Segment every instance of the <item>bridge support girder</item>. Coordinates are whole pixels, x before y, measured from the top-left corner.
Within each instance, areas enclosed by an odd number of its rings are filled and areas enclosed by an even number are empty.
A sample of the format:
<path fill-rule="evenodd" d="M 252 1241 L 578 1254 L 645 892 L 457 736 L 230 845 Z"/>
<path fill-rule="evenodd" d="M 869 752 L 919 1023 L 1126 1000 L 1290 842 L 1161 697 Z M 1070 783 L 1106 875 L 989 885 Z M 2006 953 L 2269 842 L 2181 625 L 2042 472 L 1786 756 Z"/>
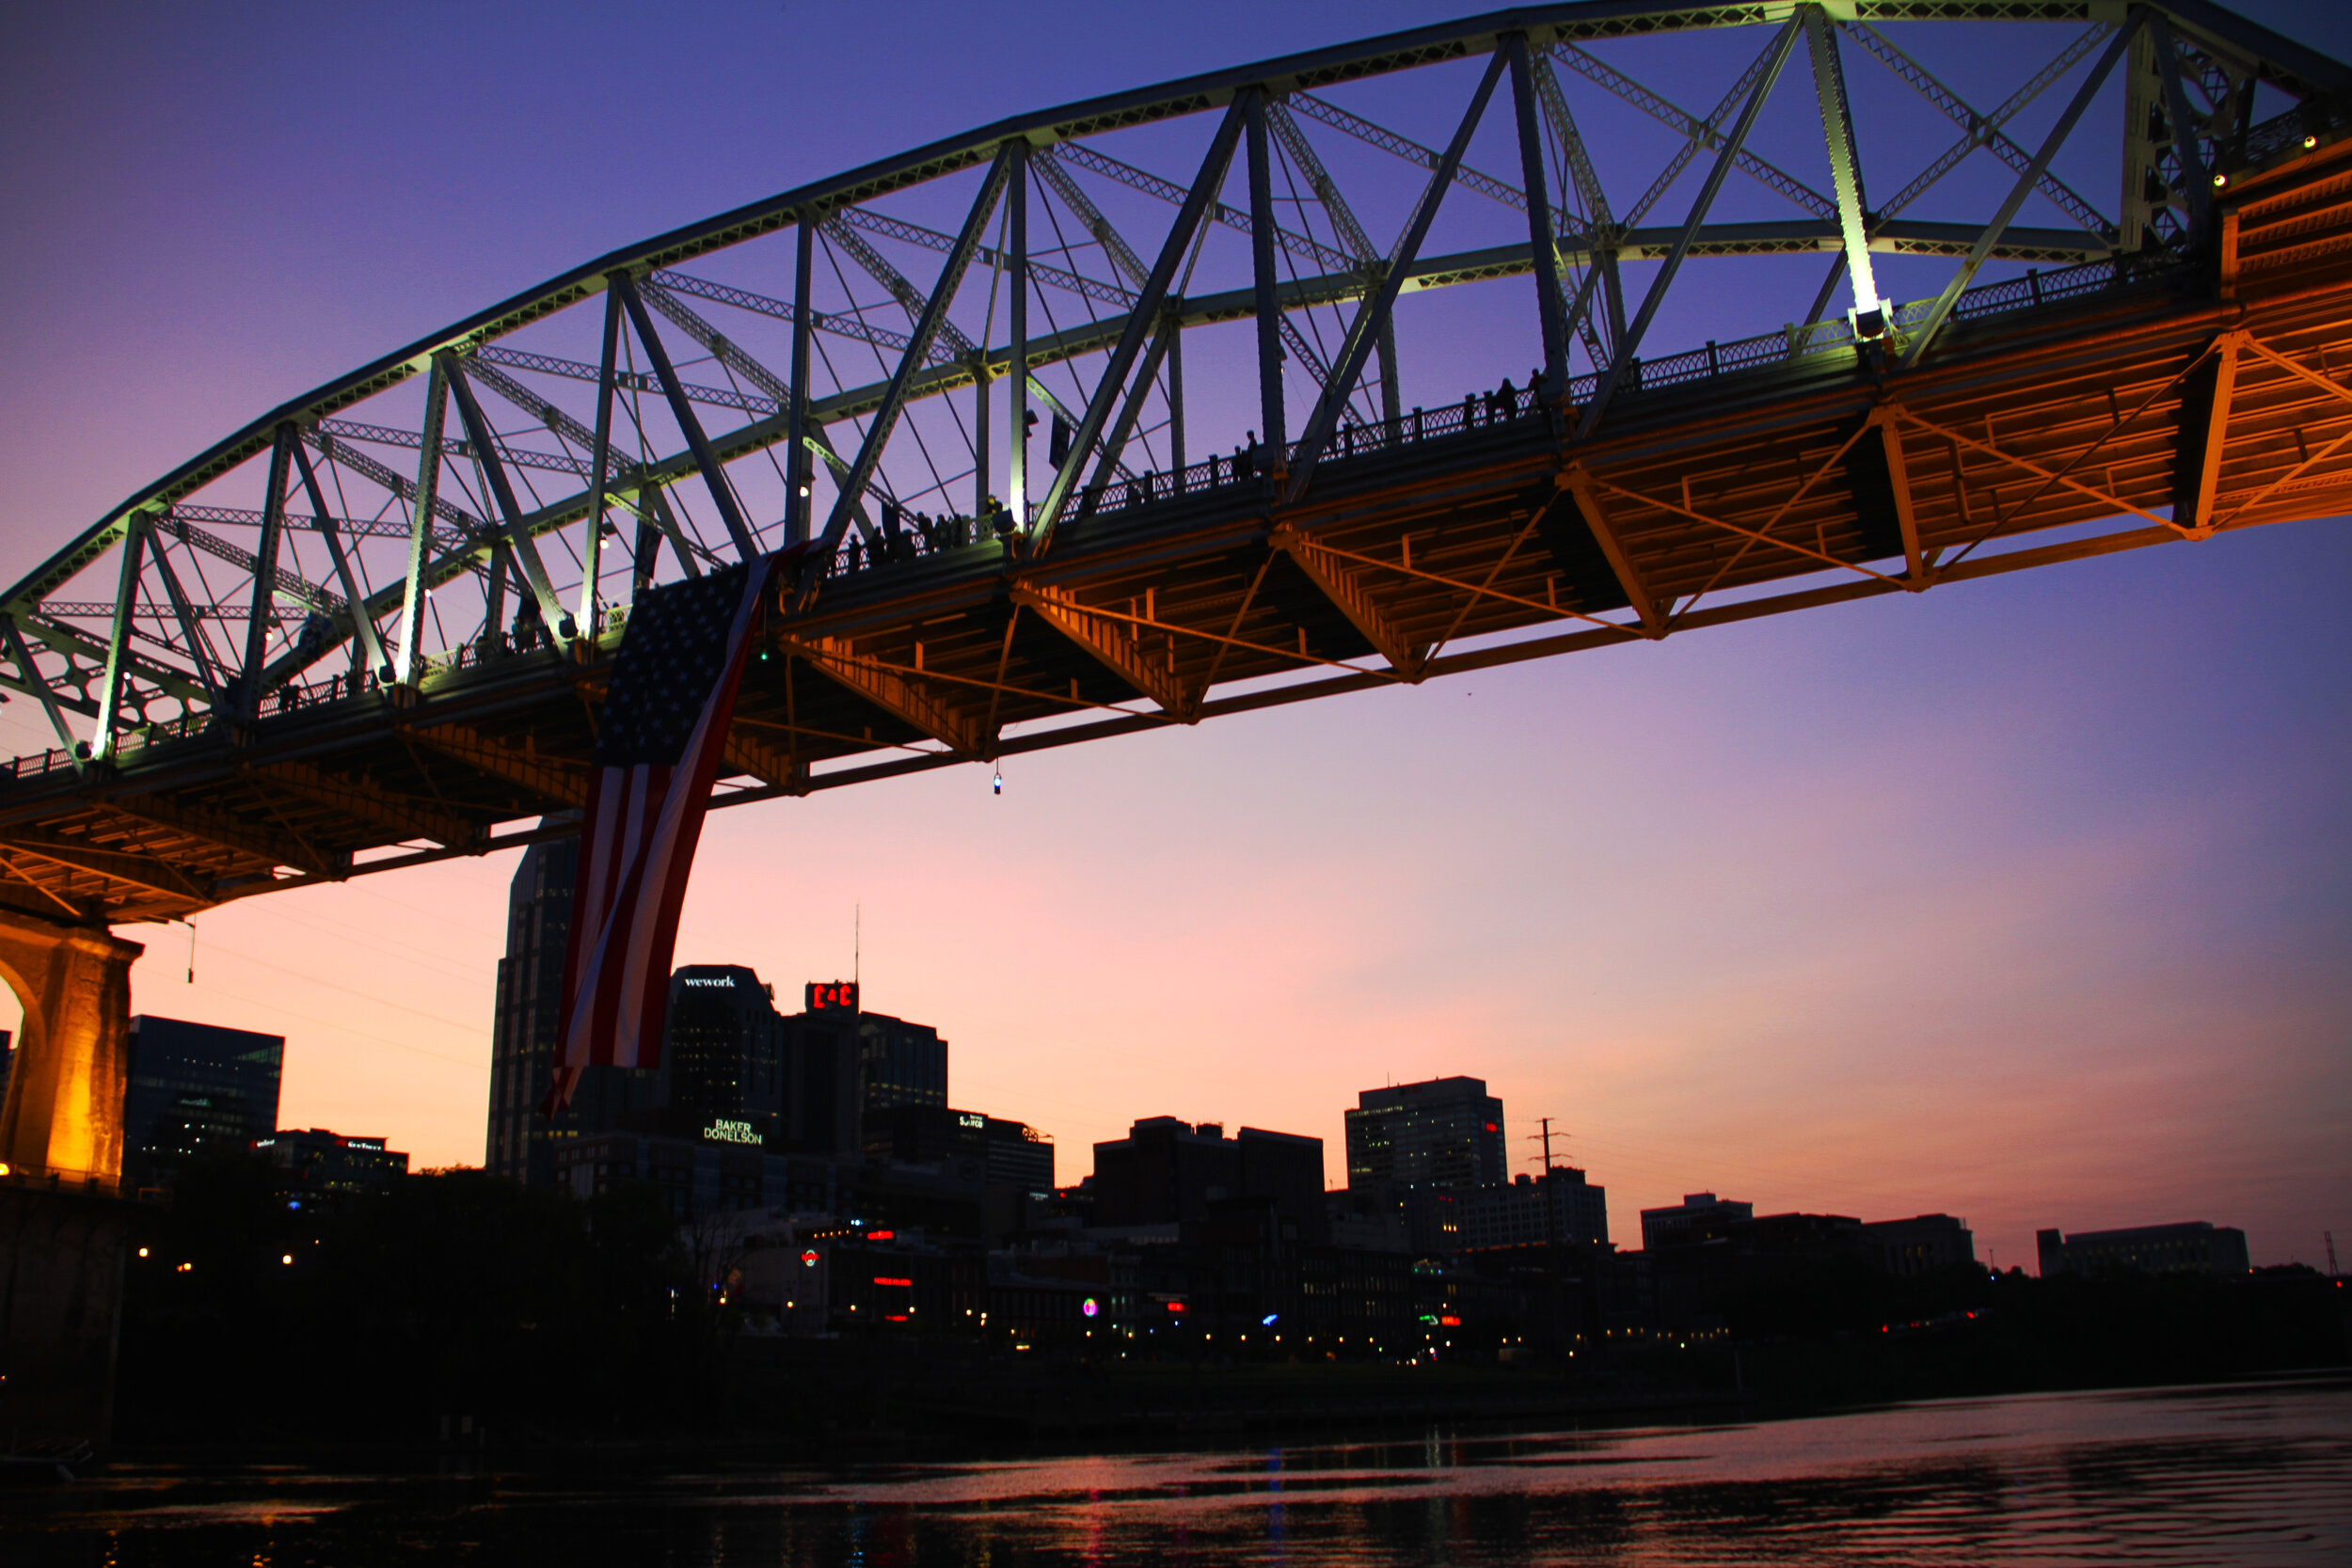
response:
<path fill-rule="evenodd" d="M 722 774 L 736 773 L 752 777 L 764 785 L 797 794 L 805 790 L 806 768 L 789 750 L 780 750 L 739 730 L 732 730 L 723 742 Z"/>
<path fill-rule="evenodd" d="M 2173 524 L 2192 537 L 2208 537 L 2214 530 L 2216 503 L 2241 349 L 2249 335 L 2239 330 L 2221 333 L 2207 359 L 2189 374 L 2181 398 L 2179 447 L 2175 471 Z"/>
<path fill-rule="evenodd" d="M 334 863 L 311 846 L 289 832 L 243 820 L 221 812 L 211 811 L 156 793 L 105 797 L 97 802 L 106 811 L 126 818 L 164 828 L 266 863 L 269 866 L 291 865 L 320 878 L 329 874 Z"/>
<path fill-rule="evenodd" d="M 970 714 L 947 705 L 899 673 L 856 654 L 849 639 L 812 638 L 789 640 L 790 650 L 824 675 L 908 725 L 935 739 L 959 755 L 981 759 L 990 752 L 983 724 Z"/>
<path fill-rule="evenodd" d="M 557 809 L 581 809 L 585 804 L 584 772 L 577 764 L 565 760 L 542 758 L 532 752 L 502 746 L 468 726 L 453 722 L 406 727 L 402 733 L 482 772 L 499 778 L 558 803 Z"/>
<path fill-rule="evenodd" d="M 1268 544 L 1289 557 L 1316 587 L 1381 656 L 1401 678 L 1418 683 L 1425 672 L 1428 649 L 1413 645 L 1374 597 L 1363 579 L 1366 574 L 1289 526 L 1278 525 L 1271 532 Z"/>
<path fill-rule="evenodd" d="M 1566 469 L 1557 483 L 1568 491 L 1595 541 L 1598 545 L 1629 604 L 1639 616 L 1644 634 L 1654 640 L 1663 638 L 1667 628 L 1661 610 L 1634 565 L 1585 469 L 1580 465 Z"/>
<path fill-rule="evenodd" d="M 246 769 L 248 776 L 299 799 L 326 805 L 369 823 L 402 839 L 426 839 L 446 847 L 463 846 L 482 836 L 476 827 L 453 814 L 391 800 L 379 790 L 322 770 L 305 762 L 285 761 L 255 766 Z"/>
<path fill-rule="evenodd" d="M 1044 586 L 1014 585 L 1011 597 L 1138 692 L 1155 702 L 1165 712 L 1188 723 L 1197 721 L 1200 694 L 1187 689 L 1169 661 L 1155 661 L 1144 647 L 1141 628 L 1130 620 L 1095 611 L 1063 590 Z"/>
<path fill-rule="evenodd" d="M 123 1110 L 126 1088 L 130 966 L 145 949 L 99 928 L 68 926 L 0 908 L 0 974 L 21 1003 L 24 1016 L 0 1118 L 0 1158 L 12 1180 L 55 1176 L 64 1182 L 111 1186 L 119 1180 L 123 1156 Z"/>
<path fill-rule="evenodd" d="M 117 1196 L 123 1158 L 131 967 L 144 948 L 98 927 L 71 927 L 0 909 L 0 972 L 23 1006 L 23 1022 L 0 1119 L 0 1428 L 23 1439 L 104 1439 L 110 1426 L 117 1333 L 131 1208 Z"/>

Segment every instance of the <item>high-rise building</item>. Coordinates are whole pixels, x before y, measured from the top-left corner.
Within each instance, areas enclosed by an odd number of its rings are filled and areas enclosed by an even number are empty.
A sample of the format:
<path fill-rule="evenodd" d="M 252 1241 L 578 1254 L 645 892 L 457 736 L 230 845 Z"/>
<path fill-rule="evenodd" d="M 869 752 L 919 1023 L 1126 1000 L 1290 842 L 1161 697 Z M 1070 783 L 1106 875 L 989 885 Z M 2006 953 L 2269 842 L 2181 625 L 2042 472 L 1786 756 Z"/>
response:
<path fill-rule="evenodd" d="M 948 1044 L 934 1028 L 879 1014 L 861 1012 L 856 1019 L 862 1085 L 862 1111 L 868 1114 L 901 1104 L 946 1108 L 948 1103 Z"/>
<path fill-rule="evenodd" d="M 216 1152 L 246 1150 L 274 1130 L 278 1115 L 284 1037 L 141 1014 L 129 1022 L 129 1079 L 124 1119 L 126 1169 L 140 1185 L 167 1181 L 173 1169 L 183 1161 Z"/>
<path fill-rule="evenodd" d="M 698 1126 L 726 1120 L 748 1123 L 766 1144 L 781 1139 L 787 1098 L 784 1022 L 772 1004 L 773 988 L 742 966 L 691 965 L 676 969 L 671 976 L 662 1053 L 667 1087 L 665 1106 L 675 1122 Z"/>
<path fill-rule="evenodd" d="M 1485 1081 L 1467 1077 L 1453 1077 L 1360 1091 L 1359 1107 L 1345 1112 L 1349 1188 L 1481 1187 L 1504 1182 L 1508 1176 L 1502 1101 L 1487 1094 Z"/>
<path fill-rule="evenodd" d="M 1755 1217 L 1752 1202 L 1718 1199 L 1713 1193 L 1686 1194 L 1682 1204 L 1641 1211 L 1644 1251 L 1654 1253 L 1660 1246 L 1723 1234 L 1724 1227 Z"/>
<path fill-rule="evenodd" d="M 660 1069 L 585 1068 L 568 1107 L 550 1123 L 540 1109 L 549 1088 L 578 851 L 576 837 L 527 847 L 510 885 L 506 953 L 499 963 L 494 1006 L 491 1074 L 485 1163 L 489 1171 L 539 1187 L 555 1183 L 554 1147 L 585 1132 L 612 1128 L 628 1113 L 650 1110 L 660 1103 L 664 1087 Z"/>
<path fill-rule="evenodd" d="M 2054 1228 L 2037 1231 L 2039 1270 L 2043 1278 L 2062 1274 L 2092 1274 L 2121 1270 L 2158 1273 L 2191 1271 L 2219 1275 L 2245 1274 L 2251 1268 L 2245 1234 L 2235 1227 L 2217 1227 L 2206 1221 L 2066 1234 Z"/>
<path fill-rule="evenodd" d="M 863 1141 L 862 1045 L 859 1015 L 826 1010 L 803 1012 L 781 1020 L 784 1073 L 783 1148 L 798 1152 L 853 1158 L 861 1153 Z"/>

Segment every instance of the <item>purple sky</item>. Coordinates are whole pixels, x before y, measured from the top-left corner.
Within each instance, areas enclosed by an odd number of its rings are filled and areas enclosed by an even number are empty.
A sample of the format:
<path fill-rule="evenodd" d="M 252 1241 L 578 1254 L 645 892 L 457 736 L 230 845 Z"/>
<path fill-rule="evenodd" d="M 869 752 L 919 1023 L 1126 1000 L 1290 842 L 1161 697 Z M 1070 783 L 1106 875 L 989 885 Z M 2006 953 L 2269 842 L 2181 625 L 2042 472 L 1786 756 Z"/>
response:
<path fill-rule="evenodd" d="M 2204 1218 L 2246 1227 L 2258 1261 L 2317 1260 L 2325 1227 L 2352 1241 L 2352 537 L 2333 519 L 2158 549 L 1011 761 L 1000 800 L 974 768 L 713 816 L 678 951 L 681 961 L 748 962 L 785 991 L 849 968 L 852 906 L 863 902 L 868 1000 L 950 1037 L 959 1103 L 1034 1121 L 1058 1139 L 1065 1180 L 1090 1168 L 1087 1145 L 1153 1113 L 1321 1134 L 1330 1180 L 1343 1180 L 1340 1113 L 1365 1085 L 1450 1072 L 1482 1075 L 1506 1101 L 1515 1146 L 1547 1114 L 1611 1196 L 1616 1238 L 1638 1242 L 1635 1210 L 1706 1187 L 1773 1210 L 1964 1214 L 2001 1262 L 2026 1261 L 2032 1231 Z M 1099 7 L 80 7 L 24 17 L 0 67 L 0 255 L 17 297 L 0 323 L 10 506 L 0 567 L 11 578 L 138 486 L 272 404 L 598 252 L 771 192 L 1017 111 L 1456 14 L 1438 5 L 1298 4 L 1122 10 Z M 480 1159 L 491 984 L 512 855 L 235 905 L 199 919 L 195 987 L 184 984 L 186 933 L 147 927 L 135 1007 L 286 1033 L 285 1122 L 388 1135 L 428 1165 Z M 2244 8 L 2340 56 L 2352 55 L 2352 17 L 2279 3 Z M 8 751 L 41 743 L 26 702 L 0 710 Z M 1661 323 L 1664 349 L 1714 333 Z"/>

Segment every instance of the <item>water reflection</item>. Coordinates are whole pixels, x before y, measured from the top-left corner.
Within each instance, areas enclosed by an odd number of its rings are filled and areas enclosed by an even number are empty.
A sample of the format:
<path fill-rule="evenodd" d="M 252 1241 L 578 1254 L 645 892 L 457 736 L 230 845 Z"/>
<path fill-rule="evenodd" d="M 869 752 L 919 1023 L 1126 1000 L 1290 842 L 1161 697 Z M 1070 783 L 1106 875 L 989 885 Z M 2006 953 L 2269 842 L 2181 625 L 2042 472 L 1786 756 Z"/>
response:
<path fill-rule="evenodd" d="M 0 1560 L 17 1565 L 377 1564 L 449 1560 L 514 1563 L 1009 1568 L 1022 1564 L 1618 1564 L 2108 1562 L 2283 1564 L 2352 1562 L 2352 1381 L 2331 1377 L 2291 1384 L 1941 1402 L 1770 1423 L 1487 1434 L 1434 1431 L 1408 1439 L 1161 1453 L 782 1470 L 722 1465 L 663 1473 L 344 1474 L 289 1468 L 124 1467 L 70 1489 L 0 1497 Z"/>

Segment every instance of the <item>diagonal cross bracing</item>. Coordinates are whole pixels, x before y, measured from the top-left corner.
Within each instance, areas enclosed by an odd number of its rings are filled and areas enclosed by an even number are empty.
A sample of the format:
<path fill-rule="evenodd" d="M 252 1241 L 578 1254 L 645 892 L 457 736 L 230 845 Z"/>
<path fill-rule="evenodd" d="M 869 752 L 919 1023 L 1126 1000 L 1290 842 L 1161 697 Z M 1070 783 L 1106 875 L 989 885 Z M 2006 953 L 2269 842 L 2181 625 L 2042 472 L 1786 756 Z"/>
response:
<path fill-rule="evenodd" d="M 1108 615 L 1093 610 L 1066 590 L 1047 585 L 1015 583 L 1010 592 L 1014 603 L 1036 614 L 1041 620 L 1169 715 L 1190 723 L 1197 715 L 1199 692 L 1188 690 L 1175 669 L 1172 648 L 1153 649 L 1146 643 L 1143 630 L 1131 617 Z"/>
<path fill-rule="evenodd" d="M 817 637 L 787 640 L 789 651 L 838 684 L 961 756 L 980 757 L 988 753 L 986 727 L 973 715 L 940 699 L 930 690 L 873 660 L 859 657 L 849 639 Z"/>
<path fill-rule="evenodd" d="M 1428 650 L 1409 642 L 1373 595 L 1367 580 L 1370 573 L 1324 549 L 1295 529 L 1278 524 L 1269 536 L 1269 545 L 1287 555 L 1325 597 L 1363 635 L 1398 676 L 1408 682 L 1418 682 L 1425 671 Z"/>

